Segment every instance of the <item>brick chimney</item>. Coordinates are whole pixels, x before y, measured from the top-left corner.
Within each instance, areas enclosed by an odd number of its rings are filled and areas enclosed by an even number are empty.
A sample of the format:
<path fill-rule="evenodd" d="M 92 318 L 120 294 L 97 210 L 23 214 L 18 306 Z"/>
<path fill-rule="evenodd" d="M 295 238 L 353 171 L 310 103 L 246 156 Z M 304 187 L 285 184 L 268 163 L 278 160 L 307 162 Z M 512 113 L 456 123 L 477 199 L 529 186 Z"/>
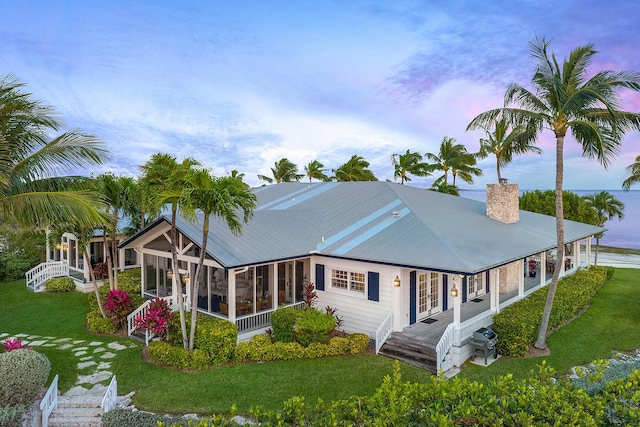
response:
<path fill-rule="evenodd" d="M 501 178 L 499 184 L 487 184 L 486 197 L 486 208 L 487 216 L 493 219 L 506 223 L 515 223 L 519 221 L 519 189 L 517 184 L 508 184 L 507 179 Z"/>

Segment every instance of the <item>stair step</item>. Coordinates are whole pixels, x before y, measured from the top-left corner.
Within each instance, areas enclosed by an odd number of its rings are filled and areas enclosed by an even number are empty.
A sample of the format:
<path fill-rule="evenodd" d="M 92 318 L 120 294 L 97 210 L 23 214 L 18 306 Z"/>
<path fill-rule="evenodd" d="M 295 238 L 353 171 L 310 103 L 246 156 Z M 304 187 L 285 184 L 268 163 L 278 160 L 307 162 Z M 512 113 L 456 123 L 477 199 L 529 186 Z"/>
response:
<path fill-rule="evenodd" d="M 51 414 L 53 415 L 49 418 L 48 425 L 52 427 L 102 427 L 101 415 L 89 416 L 75 416 L 57 415 Z"/>
<path fill-rule="evenodd" d="M 418 361 L 422 363 L 431 363 L 435 364 L 437 358 L 436 354 L 417 352 L 396 347 L 390 346 L 383 346 L 380 352 L 387 355 L 394 356 L 398 356 L 412 359 Z"/>
<path fill-rule="evenodd" d="M 60 398 L 57 405 L 58 409 L 75 408 L 101 408 L 101 401 L 97 401 L 95 398 L 91 399 L 84 399 L 80 398 L 68 399 Z"/>
<path fill-rule="evenodd" d="M 400 339 L 393 337 L 391 337 L 385 341 L 385 345 L 388 345 L 401 348 L 404 348 L 411 351 L 429 353 L 435 353 L 435 348 L 420 342 L 413 341 L 406 339 Z"/>

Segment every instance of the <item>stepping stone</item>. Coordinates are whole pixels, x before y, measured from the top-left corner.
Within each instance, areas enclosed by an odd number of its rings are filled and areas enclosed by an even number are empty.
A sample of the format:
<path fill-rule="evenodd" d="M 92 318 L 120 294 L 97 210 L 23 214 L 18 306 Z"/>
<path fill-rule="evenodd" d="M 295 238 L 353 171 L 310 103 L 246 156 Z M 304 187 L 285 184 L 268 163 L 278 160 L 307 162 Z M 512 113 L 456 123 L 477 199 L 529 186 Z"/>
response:
<path fill-rule="evenodd" d="M 51 343 L 46 343 L 48 344 L 43 344 L 43 347 L 52 347 L 56 345 L 57 344 Z"/>
<path fill-rule="evenodd" d="M 71 344 L 64 344 L 58 347 L 59 350 L 64 350 L 72 348 L 74 346 Z"/>
<path fill-rule="evenodd" d="M 97 353 L 106 351 L 106 349 L 102 347 L 97 347 L 99 348 L 94 349 L 93 353 Z"/>
<path fill-rule="evenodd" d="M 86 368 L 90 366 L 96 365 L 96 362 L 94 361 L 85 361 L 87 362 L 82 362 L 78 363 L 78 369 L 82 369 Z"/>
<path fill-rule="evenodd" d="M 72 350 L 75 351 L 81 351 L 86 350 L 84 351 L 88 350 L 88 347 L 78 347 Z"/>
<path fill-rule="evenodd" d="M 101 355 L 101 358 L 106 359 L 111 359 L 116 357 L 116 354 L 109 352 L 108 352 Z"/>
<path fill-rule="evenodd" d="M 60 343 L 64 342 L 71 341 L 71 338 L 60 338 L 55 341 L 55 342 Z"/>
<path fill-rule="evenodd" d="M 102 342 L 99 342 L 95 341 L 88 344 L 90 346 L 98 346 L 102 344 Z"/>
<path fill-rule="evenodd" d="M 87 383 L 92 384 L 96 384 L 109 379 L 114 375 L 110 372 L 106 371 L 99 371 L 89 375 L 79 375 L 78 377 L 77 384 L 82 384 Z"/>
<path fill-rule="evenodd" d="M 93 356 L 84 356 L 86 357 L 81 357 L 80 360 L 83 361 L 93 360 Z"/>
<path fill-rule="evenodd" d="M 97 367 L 96 370 L 102 371 L 107 370 L 109 370 L 111 366 L 111 363 L 109 362 L 100 362 Z"/>
<path fill-rule="evenodd" d="M 56 337 L 46 336 L 48 337 L 43 337 L 43 339 L 52 340 L 56 339 Z"/>
<path fill-rule="evenodd" d="M 15 337 L 24 338 L 28 337 L 30 335 L 26 334 L 16 334 Z"/>
<path fill-rule="evenodd" d="M 113 350 L 123 350 L 129 347 L 125 346 L 116 342 L 112 342 L 108 344 L 107 347 Z"/>
<path fill-rule="evenodd" d="M 42 340 L 35 340 L 37 341 L 32 341 L 30 345 L 35 346 L 40 346 L 46 343 L 48 341 Z"/>
<path fill-rule="evenodd" d="M 78 357 L 82 356 L 87 354 L 87 352 L 83 350 L 84 351 L 79 351 L 74 353 L 75 356 Z"/>
<path fill-rule="evenodd" d="M 0 338 L 2 338 L 9 335 L 8 333 L 2 333 L 1 335 L 0 333 Z"/>

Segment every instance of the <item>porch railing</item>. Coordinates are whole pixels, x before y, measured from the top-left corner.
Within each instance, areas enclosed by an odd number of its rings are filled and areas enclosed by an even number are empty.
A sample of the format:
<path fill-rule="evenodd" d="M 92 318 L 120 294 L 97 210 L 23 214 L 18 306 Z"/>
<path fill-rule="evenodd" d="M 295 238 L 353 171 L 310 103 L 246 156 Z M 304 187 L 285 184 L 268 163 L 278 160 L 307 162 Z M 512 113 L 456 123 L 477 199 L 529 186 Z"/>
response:
<path fill-rule="evenodd" d="M 393 312 L 389 312 L 381 324 L 376 331 L 375 343 L 376 347 L 376 355 L 384 343 L 390 335 L 392 331 L 393 325 Z"/>
<path fill-rule="evenodd" d="M 493 322 L 492 321 L 492 317 L 494 313 L 490 311 L 485 311 L 461 323 L 459 328 L 455 329 L 454 340 L 454 345 L 461 345 L 463 340 L 470 338 L 477 329 L 490 326 Z"/>
<path fill-rule="evenodd" d="M 131 336 L 137 329 L 135 326 L 134 321 L 137 316 L 141 316 L 143 318 L 146 316 L 151 300 L 147 300 L 140 306 L 127 316 L 127 328 L 128 336 Z M 172 310 L 177 310 L 177 299 L 173 296 L 169 296 L 165 297 L 161 297 L 161 299 L 165 300 Z M 146 346 L 156 335 L 149 331 L 144 331 L 145 337 L 145 344 Z M 188 311 L 190 308 L 186 295 L 182 294 L 184 305 L 185 303 L 185 307 Z"/>
<path fill-rule="evenodd" d="M 47 391 L 40 404 L 41 414 L 41 423 L 42 427 L 47 427 L 50 414 L 56 409 L 58 402 L 58 375 L 56 374 L 52 382 Z"/>
<path fill-rule="evenodd" d="M 63 261 L 56 261 L 52 262 L 46 262 L 42 263 L 25 273 L 26 283 L 27 286 L 34 291 L 38 291 L 48 279 L 56 277 L 67 276 L 69 272 L 68 264 Z"/>
<path fill-rule="evenodd" d="M 116 376 L 114 375 L 106 391 L 102 401 L 101 406 L 103 412 L 107 412 L 115 408 L 117 404 L 117 383 Z"/>
<path fill-rule="evenodd" d="M 446 359 L 447 354 L 449 354 L 454 345 L 455 331 L 455 324 L 449 324 L 436 346 L 437 361 L 436 362 L 436 370 L 439 371 L 443 368 L 443 363 Z"/>
<path fill-rule="evenodd" d="M 247 331 L 258 329 L 263 327 L 267 327 L 271 325 L 271 315 L 274 311 L 272 308 L 271 310 L 263 311 L 257 313 L 236 318 L 236 324 L 238 327 L 238 332 L 241 333 Z M 302 310 L 306 304 L 303 302 L 298 302 L 288 307 L 292 307 L 296 310 Z"/>

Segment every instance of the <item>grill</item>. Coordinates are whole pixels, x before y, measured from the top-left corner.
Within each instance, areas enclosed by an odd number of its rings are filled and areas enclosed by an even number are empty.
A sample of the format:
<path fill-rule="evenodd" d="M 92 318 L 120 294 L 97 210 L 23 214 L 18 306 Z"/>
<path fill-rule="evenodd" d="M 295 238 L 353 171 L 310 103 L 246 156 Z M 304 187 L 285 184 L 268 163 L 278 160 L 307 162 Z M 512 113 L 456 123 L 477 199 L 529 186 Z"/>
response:
<path fill-rule="evenodd" d="M 471 343 L 473 350 L 473 360 L 477 356 L 484 357 L 486 366 L 489 355 L 492 355 L 495 360 L 497 357 L 497 350 L 498 334 L 488 328 L 481 328 L 473 333 Z"/>

